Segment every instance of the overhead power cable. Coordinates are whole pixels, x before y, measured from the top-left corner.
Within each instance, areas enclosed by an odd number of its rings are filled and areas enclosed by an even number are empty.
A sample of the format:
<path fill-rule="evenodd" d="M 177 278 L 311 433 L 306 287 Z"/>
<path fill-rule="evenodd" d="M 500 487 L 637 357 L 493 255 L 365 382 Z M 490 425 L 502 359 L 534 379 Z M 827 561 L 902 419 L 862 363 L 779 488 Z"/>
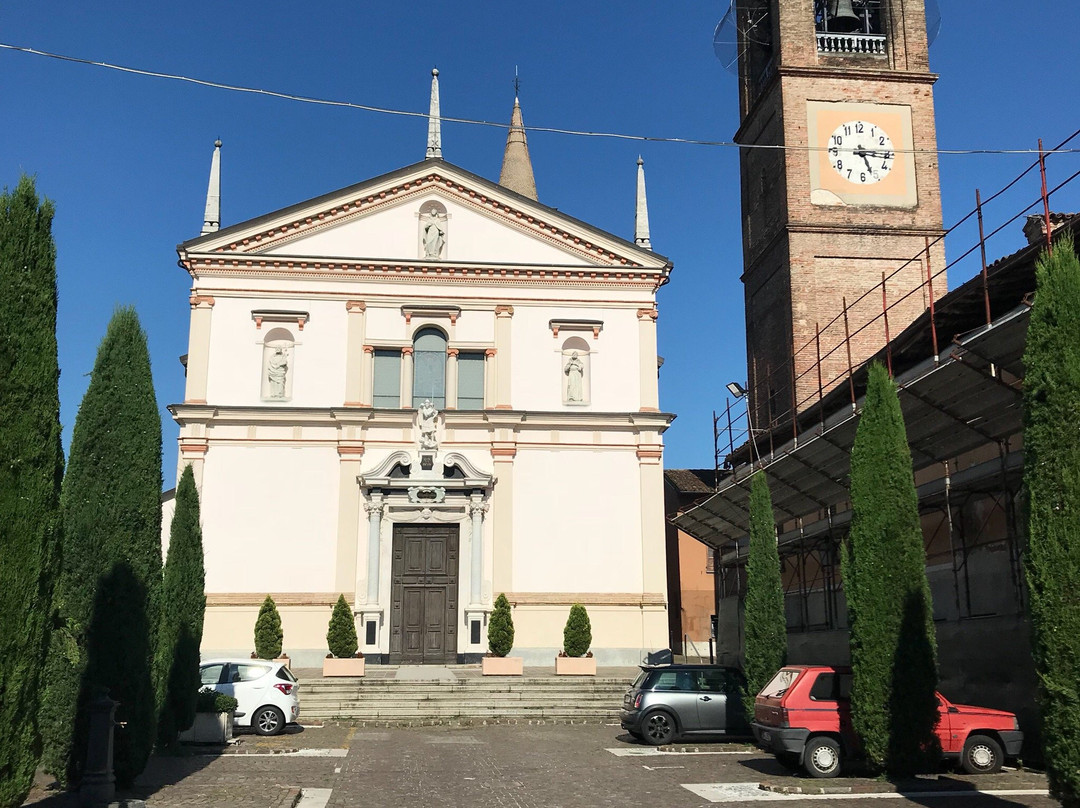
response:
<path fill-rule="evenodd" d="M 120 65 L 49 52 L 29 47 L 0 42 L 0 49 L 4 49 L 63 61 L 108 69 L 143 76 L 179 81 L 226 91 L 260 95 L 290 101 L 318 105 L 352 109 L 389 115 L 420 118 L 428 118 L 428 113 L 301 95 L 266 89 L 249 87 L 187 76 Z M 731 141 L 582 130 L 531 125 L 524 128 L 529 132 L 650 142 L 732 148 L 814 152 L 824 151 L 827 147 L 800 145 L 741 144 Z M 1038 149 L 972 149 L 894 149 L 894 153 L 905 154 L 960 155 L 1031 155 L 1040 153 Z M 441 116 L 443 122 L 492 127 L 506 130 L 508 123 L 476 119 Z M 1061 149 L 1042 152 L 1046 154 L 1069 154 L 1080 153 L 1080 149 Z"/>

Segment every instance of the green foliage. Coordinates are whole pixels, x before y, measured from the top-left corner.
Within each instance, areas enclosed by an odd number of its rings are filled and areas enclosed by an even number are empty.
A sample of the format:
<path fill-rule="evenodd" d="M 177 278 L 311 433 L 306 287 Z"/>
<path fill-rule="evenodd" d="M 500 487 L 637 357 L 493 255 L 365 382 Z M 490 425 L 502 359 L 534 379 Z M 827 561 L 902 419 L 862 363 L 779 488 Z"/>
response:
<path fill-rule="evenodd" d="M 895 386 L 884 367 L 877 363 L 870 367 L 867 393 L 851 456 L 852 525 L 842 560 L 844 586 L 850 613 L 853 684 L 851 699 L 852 721 L 869 763 L 899 776 L 921 770 L 936 762 L 940 749 L 933 729 L 938 717 L 936 695 L 936 647 L 930 591 L 925 572 L 925 555 L 906 432 Z"/>
<path fill-rule="evenodd" d="M 505 657 L 512 649 L 514 641 L 514 628 L 510 605 L 504 593 L 500 594 L 495 601 L 493 610 L 489 618 L 487 635 L 489 652 L 497 657 Z"/>
<path fill-rule="evenodd" d="M 199 498 L 191 465 L 186 465 L 176 490 L 174 512 L 170 528 L 169 548 L 163 578 L 161 621 L 155 668 L 159 697 L 158 739 L 164 746 L 174 743 L 178 732 L 185 730 L 194 723 L 195 697 L 200 685 L 199 663 L 205 608 L 205 578 Z"/>
<path fill-rule="evenodd" d="M 582 657 L 588 652 L 592 642 L 591 625 L 586 609 L 580 604 L 574 604 L 571 608 L 564 630 L 564 651 L 568 657 Z"/>
<path fill-rule="evenodd" d="M 233 697 L 207 688 L 193 691 L 192 702 L 197 713 L 225 713 L 235 711 L 238 707 L 238 700 Z"/>
<path fill-rule="evenodd" d="M 50 706 L 51 724 L 58 732 L 52 740 L 49 761 L 57 766 L 66 759 L 66 775 L 78 776 L 86 751 L 85 705 L 89 697 L 103 687 L 119 702 L 116 719 L 125 723 L 115 734 L 114 761 L 118 787 L 127 788 L 146 765 L 156 733 L 157 701 L 152 671 L 159 623 L 162 578 L 160 516 L 161 468 L 161 422 L 153 387 L 146 338 L 134 309 L 121 307 L 114 313 L 97 355 L 89 385 L 76 419 L 61 499 L 65 526 L 59 608 L 65 641 L 79 651 L 52 667 L 48 692 L 59 699 Z M 78 683 L 63 679 L 74 675 Z M 74 726 L 74 735 L 64 731 Z"/>
<path fill-rule="evenodd" d="M 1024 393 L 1024 479 L 1028 502 L 1028 543 L 1026 563 L 1033 634 L 1033 655 L 1040 682 L 1039 698 L 1043 724 L 1044 748 L 1051 793 L 1067 808 L 1080 807 L 1080 601 L 1077 597 L 1077 582 L 1080 578 L 1080 446 L 1074 433 L 1080 420 L 1080 266 L 1072 240 L 1058 239 L 1050 256 L 1044 254 L 1037 263 L 1037 286 L 1026 343 Z"/>
<path fill-rule="evenodd" d="M 354 657 L 358 648 L 358 641 L 353 610 L 348 604 L 342 594 L 338 599 L 334 606 L 329 624 L 327 636 L 328 649 L 335 658 L 350 658 Z"/>
<path fill-rule="evenodd" d="M 14 191 L 0 193 L 0 616 L 0 768 L 0 806 L 20 806 L 28 793 L 41 753 L 39 719 L 53 604 L 53 593 L 60 557 L 60 488 L 64 465 L 60 439 L 56 326 L 57 293 L 55 263 L 56 253 L 51 231 L 54 210 L 51 201 L 39 202 L 33 179 L 22 177 Z"/>
<path fill-rule="evenodd" d="M 787 652 L 787 636 L 783 589 L 771 497 L 764 471 L 760 471 L 751 477 L 750 506 L 750 536 L 744 618 L 745 631 L 744 650 L 746 685 L 743 691 L 743 706 L 749 720 L 753 719 L 755 696 L 785 663 Z"/>
<path fill-rule="evenodd" d="M 271 596 L 267 595 L 260 609 L 255 626 L 255 651 L 258 658 L 270 660 L 281 656 L 283 633 L 280 616 L 275 603 Z"/>

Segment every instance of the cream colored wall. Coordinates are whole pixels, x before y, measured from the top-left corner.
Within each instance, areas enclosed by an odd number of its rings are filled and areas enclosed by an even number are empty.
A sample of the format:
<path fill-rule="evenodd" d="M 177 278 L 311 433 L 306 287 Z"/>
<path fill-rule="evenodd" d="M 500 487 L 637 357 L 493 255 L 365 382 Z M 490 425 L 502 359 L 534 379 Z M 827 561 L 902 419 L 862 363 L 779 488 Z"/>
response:
<path fill-rule="evenodd" d="M 505 262 L 508 255 L 518 264 L 562 264 L 585 265 L 584 259 L 532 236 L 510 228 L 490 214 L 473 210 L 442 194 L 428 193 L 409 199 L 371 215 L 311 235 L 286 242 L 267 251 L 271 255 L 301 255 L 305 256 L 415 260 L 421 258 L 418 213 L 424 203 L 433 200 L 445 205 L 448 215 L 445 260 L 469 262 Z"/>
<path fill-rule="evenodd" d="M 201 504 L 207 592 L 333 592 L 337 536 L 338 458 L 334 447 L 213 446 L 205 458 Z"/>
<path fill-rule="evenodd" d="M 347 328 L 346 311 L 342 302 L 306 298 L 266 299 L 259 297 L 228 297 L 219 295 L 215 300 L 210 343 L 207 401 L 219 404 L 282 407 L 338 406 L 345 400 L 344 375 Z M 263 363 L 263 342 L 268 332 L 279 327 L 288 330 L 295 341 L 290 366 L 292 398 L 282 402 L 264 402 L 261 397 L 261 378 Z M 296 322 L 264 322 L 258 329 L 250 312 L 265 309 L 305 311 L 311 315 L 301 332 Z"/>
<path fill-rule="evenodd" d="M 639 510 L 631 505 L 638 486 L 638 462 L 632 450 L 519 449 L 513 469 L 515 491 L 529 494 L 514 497 L 513 591 L 522 592 L 640 592 L 642 584 L 642 548 Z"/>

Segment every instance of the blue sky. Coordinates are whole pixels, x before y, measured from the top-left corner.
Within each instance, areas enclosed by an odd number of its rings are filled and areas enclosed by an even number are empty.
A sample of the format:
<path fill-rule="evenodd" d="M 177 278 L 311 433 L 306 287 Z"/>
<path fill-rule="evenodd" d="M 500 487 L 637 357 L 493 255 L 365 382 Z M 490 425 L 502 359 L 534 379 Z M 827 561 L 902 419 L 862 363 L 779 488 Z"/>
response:
<path fill-rule="evenodd" d="M 507 122 L 517 66 L 526 125 L 728 141 L 738 126 L 736 81 L 713 56 L 711 38 L 726 2 L 468 2 L 427 4 L 332 2 L 304 6 L 275 0 L 258 3 L 12 2 L 0 5 L 0 42 L 149 70 L 309 96 L 425 112 L 432 65 L 439 66 L 444 115 Z M 149 336 L 155 383 L 164 423 L 165 487 L 173 485 L 177 431 L 164 406 L 182 400 L 184 379 L 178 357 L 187 352 L 189 278 L 176 264 L 175 245 L 200 231 L 213 140 L 223 140 L 222 224 L 232 224 L 409 164 L 424 157 L 426 121 L 248 95 L 0 50 L 0 185 L 14 186 L 21 171 L 37 176 L 38 190 L 56 202 L 62 416 L 67 444 L 98 345 L 115 304 L 135 304 Z M 745 379 L 738 156 L 727 148 L 530 133 L 529 139 L 540 201 L 626 238 L 632 238 L 636 157 L 646 160 L 653 246 L 676 264 L 671 281 L 660 293 L 661 404 L 679 417 L 666 436 L 668 467 L 712 466 L 712 411 L 725 408 L 725 382 Z M 1080 127 L 1075 76 L 1080 74 L 1080 8 L 1069 2 L 1029 6 L 1002 0 L 940 0 L 944 26 L 932 51 L 940 148 L 1014 149 L 1056 144 Z M 988 197 L 1026 167 L 1029 156 L 941 156 L 944 220 L 950 225 L 972 209 L 976 186 Z M 444 158 L 497 181 L 505 130 L 443 123 Z M 1038 197 L 1038 175 L 1031 175 L 986 212 L 990 230 Z M 1052 186 L 1080 169 L 1080 155 L 1059 155 L 1047 163 Z M 989 242 L 990 258 L 1011 252 L 1023 243 L 1018 224 Z M 946 243 L 950 261 L 976 242 L 973 224 L 959 230 Z M 1080 182 L 1073 182 L 1054 203 L 1055 210 L 1080 210 Z M 970 258 L 949 274 L 952 287 L 979 271 Z"/>

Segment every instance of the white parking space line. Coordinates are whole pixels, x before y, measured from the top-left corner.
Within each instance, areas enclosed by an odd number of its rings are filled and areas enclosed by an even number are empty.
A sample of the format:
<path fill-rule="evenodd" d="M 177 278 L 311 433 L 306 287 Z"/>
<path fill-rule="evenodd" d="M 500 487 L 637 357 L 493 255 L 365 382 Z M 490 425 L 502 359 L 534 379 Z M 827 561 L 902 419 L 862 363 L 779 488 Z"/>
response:
<path fill-rule="evenodd" d="M 304 749 L 276 752 L 263 752 L 241 753 L 223 755 L 208 753 L 201 755 L 207 757 L 247 758 L 254 757 L 316 757 L 343 758 L 347 756 L 349 749 L 337 748 L 329 749 Z"/>
<path fill-rule="evenodd" d="M 333 789 L 315 788 L 302 788 L 300 800 L 296 804 L 295 808 L 324 808 L 328 803 Z"/>
<path fill-rule="evenodd" d="M 631 757 L 680 756 L 701 755 L 707 756 L 726 755 L 752 755 L 757 753 L 753 750 L 733 751 L 681 751 L 677 752 L 667 751 L 654 747 L 621 747 L 619 748 L 609 748 L 605 750 L 617 757 Z"/>
<path fill-rule="evenodd" d="M 847 793 L 837 794 L 783 794 L 760 789 L 758 783 L 745 783 L 683 784 L 683 788 L 712 803 L 731 802 L 821 800 L 897 799 L 914 798 L 947 798 L 971 796 L 992 796 L 997 797 L 1020 796 L 1048 796 L 1048 791 L 1043 789 L 987 790 L 958 790 L 899 792 Z"/>

